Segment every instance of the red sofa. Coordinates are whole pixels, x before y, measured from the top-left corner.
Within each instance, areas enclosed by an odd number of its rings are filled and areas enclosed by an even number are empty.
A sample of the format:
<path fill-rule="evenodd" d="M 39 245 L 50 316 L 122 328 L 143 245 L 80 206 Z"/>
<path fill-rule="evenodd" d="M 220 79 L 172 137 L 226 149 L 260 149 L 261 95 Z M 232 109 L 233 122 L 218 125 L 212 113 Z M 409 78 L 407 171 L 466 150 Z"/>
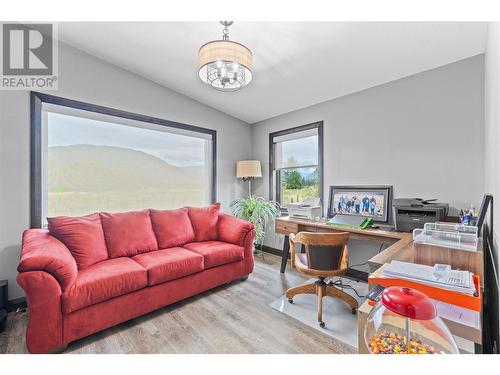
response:
<path fill-rule="evenodd" d="M 219 212 L 219 203 L 205 208 L 184 208 L 176 210 L 147 210 L 113 214 L 101 213 L 78 218 L 70 217 L 49 218 L 49 229 L 29 229 L 24 232 L 17 281 L 25 291 L 29 310 L 29 321 L 26 334 L 27 349 L 32 353 L 44 353 L 63 349 L 68 343 L 210 289 L 237 279 L 246 279 L 253 270 L 254 263 L 253 254 L 254 226 L 250 223 Z"/>

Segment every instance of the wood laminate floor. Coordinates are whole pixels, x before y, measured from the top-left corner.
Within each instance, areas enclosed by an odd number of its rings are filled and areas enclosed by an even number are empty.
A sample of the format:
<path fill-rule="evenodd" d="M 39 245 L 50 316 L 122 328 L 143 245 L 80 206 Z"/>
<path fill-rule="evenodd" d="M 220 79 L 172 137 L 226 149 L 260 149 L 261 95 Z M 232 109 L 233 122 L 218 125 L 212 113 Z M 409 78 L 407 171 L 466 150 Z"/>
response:
<path fill-rule="evenodd" d="M 287 288 L 298 284 L 307 279 L 289 267 L 284 275 L 279 273 L 280 258 L 266 253 L 256 256 L 255 270 L 246 282 L 239 281 L 217 288 L 98 333 L 71 343 L 65 353 L 86 353 L 90 354 L 113 353 L 356 353 L 355 349 L 340 342 L 298 321 L 272 309 L 269 304 L 283 294 Z M 24 335 L 27 323 L 27 312 L 9 314 L 6 330 L 0 334 L 0 353 L 26 353 Z"/>

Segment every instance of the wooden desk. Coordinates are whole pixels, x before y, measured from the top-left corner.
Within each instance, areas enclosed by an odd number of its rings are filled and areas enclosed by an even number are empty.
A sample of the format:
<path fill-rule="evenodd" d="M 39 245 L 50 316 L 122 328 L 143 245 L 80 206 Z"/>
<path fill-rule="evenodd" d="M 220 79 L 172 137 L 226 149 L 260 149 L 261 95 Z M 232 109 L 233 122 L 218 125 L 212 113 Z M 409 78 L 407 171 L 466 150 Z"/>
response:
<path fill-rule="evenodd" d="M 288 235 L 291 233 L 297 233 L 301 231 L 316 232 L 350 232 L 350 238 L 373 241 L 384 244 L 388 244 L 388 247 L 368 260 L 370 273 L 374 272 L 384 265 L 392 260 L 397 260 L 409 262 L 414 262 L 415 254 L 415 248 L 411 233 L 399 232 L 389 230 L 390 227 L 386 227 L 380 226 L 381 229 L 360 229 L 337 227 L 327 224 L 326 221 L 316 221 L 286 217 L 276 218 L 275 227 L 275 232 L 285 235 L 281 267 L 281 273 L 285 271 L 286 266 L 289 255 L 289 244 Z M 445 322 L 452 333 L 457 336 L 464 338 L 477 344 L 481 344 L 481 328 L 476 328 L 467 326 L 445 319 Z M 358 315 L 359 353 L 369 353 L 364 344 L 363 331 L 367 316 L 371 309 L 371 307 L 366 300 L 358 310 Z M 479 275 L 483 282 L 483 273 L 480 269 Z M 482 252 L 482 243 L 480 243 L 478 253 Z"/>
<path fill-rule="evenodd" d="M 412 243 L 412 233 L 391 231 L 389 226 L 380 226 L 380 229 L 373 229 L 369 228 L 365 229 L 345 228 L 336 227 L 326 223 L 326 221 L 316 221 L 287 217 L 280 217 L 275 220 L 275 232 L 281 234 L 285 235 L 281 266 L 281 273 L 285 272 L 290 250 L 288 236 L 291 232 L 295 234 L 301 231 L 314 232 L 350 232 L 350 238 L 362 240 L 367 240 L 389 245 L 388 247 L 375 256 L 368 260 L 370 271 L 371 273 L 383 264 L 393 259 L 411 261 L 412 259 L 412 252 L 408 249 L 408 245 Z"/>

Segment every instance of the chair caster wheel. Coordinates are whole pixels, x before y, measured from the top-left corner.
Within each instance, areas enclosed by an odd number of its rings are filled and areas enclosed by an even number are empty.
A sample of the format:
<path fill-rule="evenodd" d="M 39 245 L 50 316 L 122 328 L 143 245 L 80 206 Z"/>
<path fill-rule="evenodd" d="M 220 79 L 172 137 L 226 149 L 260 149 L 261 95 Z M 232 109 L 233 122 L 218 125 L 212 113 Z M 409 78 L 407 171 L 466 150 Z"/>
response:
<path fill-rule="evenodd" d="M 294 304 L 292 303 L 294 302 L 292 298 L 289 298 L 288 301 L 290 304 Z"/>
<path fill-rule="evenodd" d="M 355 315 L 357 313 L 357 309 L 353 308 L 351 311 L 352 315 Z"/>
<path fill-rule="evenodd" d="M 325 328 L 325 322 L 321 321 L 320 323 L 319 321 L 319 325 L 321 328 Z"/>

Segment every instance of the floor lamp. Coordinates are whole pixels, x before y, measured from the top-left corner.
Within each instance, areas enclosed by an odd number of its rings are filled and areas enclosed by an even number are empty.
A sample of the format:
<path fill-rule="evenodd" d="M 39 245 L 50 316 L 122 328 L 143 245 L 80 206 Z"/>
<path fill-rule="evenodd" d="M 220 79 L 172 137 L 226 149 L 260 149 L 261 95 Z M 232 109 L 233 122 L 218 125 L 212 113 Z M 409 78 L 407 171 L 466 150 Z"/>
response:
<path fill-rule="evenodd" d="M 262 174 L 260 161 L 256 160 L 244 160 L 237 162 L 237 173 L 236 171 L 237 178 L 242 178 L 246 183 L 248 180 L 249 188 L 249 196 L 252 196 L 251 189 L 251 183 L 254 178 L 261 178 Z"/>

